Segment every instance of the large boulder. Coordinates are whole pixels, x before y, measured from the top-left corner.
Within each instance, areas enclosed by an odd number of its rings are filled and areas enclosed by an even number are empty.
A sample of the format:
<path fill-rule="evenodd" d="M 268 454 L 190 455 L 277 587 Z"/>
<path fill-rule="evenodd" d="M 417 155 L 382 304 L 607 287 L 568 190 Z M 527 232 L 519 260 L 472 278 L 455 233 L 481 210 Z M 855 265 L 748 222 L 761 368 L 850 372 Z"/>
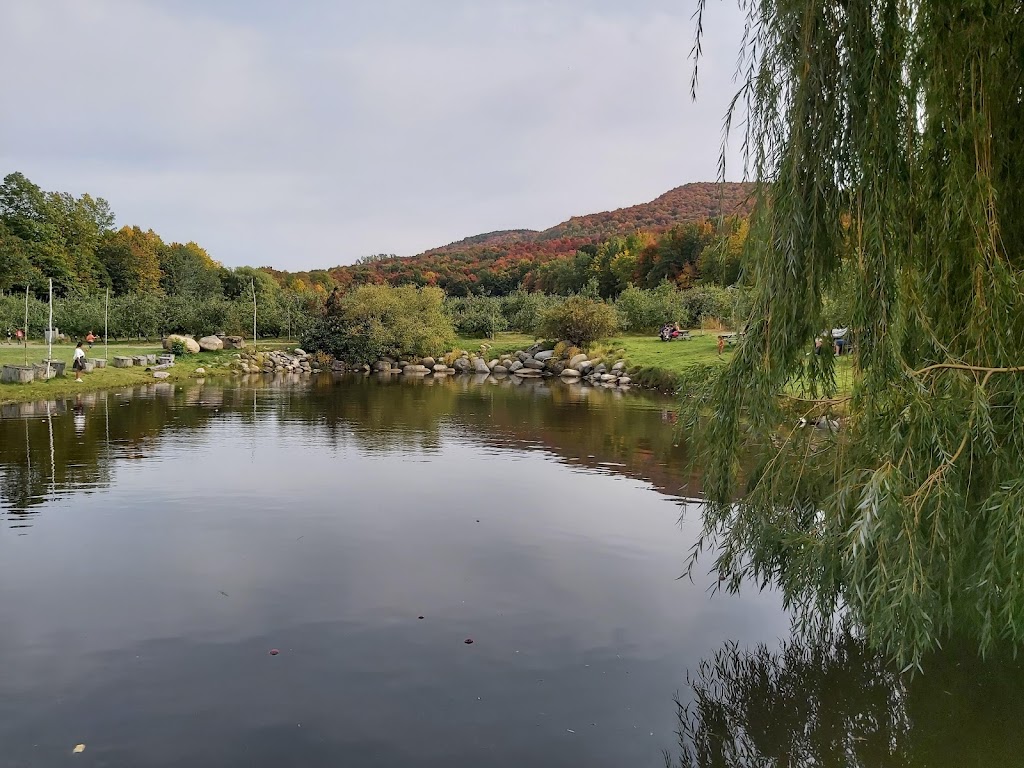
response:
<path fill-rule="evenodd" d="M 223 349 L 243 349 L 245 346 L 245 340 L 240 336 L 225 336 L 220 337 L 223 344 Z"/>
<path fill-rule="evenodd" d="M 534 369 L 538 371 L 544 369 L 544 362 L 531 358 L 523 362 L 524 367 Z"/>
<path fill-rule="evenodd" d="M 201 350 L 199 343 L 192 337 L 173 334 L 167 337 L 165 341 L 165 348 L 170 350 L 174 344 L 178 341 L 182 342 L 187 352 L 193 354 L 198 354 Z"/>
<path fill-rule="evenodd" d="M 486 362 L 481 358 L 478 357 L 473 359 L 472 363 L 474 372 L 478 374 L 490 374 L 490 369 Z"/>
<path fill-rule="evenodd" d="M 215 336 L 206 336 L 199 339 L 198 344 L 201 350 L 209 352 L 222 350 L 224 345 L 222 340 Z"/>
<path fill-rule="evenodd" d="M 428 368 L 433 368 L 437 362 L 434 357 L 428 357 L 422 358 L 421 363 L 422 365 Z"/>
<path fill-rule="evenodd" d="M 569 367 L 573 368 L 578 370 L 577 366 L 584 362 L 588 359 L 587 355 L 583 353 L 579 353 L 571 358 L 568 362 Z"/>
<path fill-rule="evenodd" d="M 581 376 L 580 372 L 572 368 L 566 368 L 561 371 L 560 376 L 566 379 L 577 379 Z"/>
<path fill-rule="evenodd" d="M 540 361 L 546 361 L 550 359 L 554 356 L 554 350 L 544 350 L 546 351 L 541 351 L 534 354 L 534 359 Z"/>
<path fill-rule="evenodd" d="M 509 371 L 513 373 L 523 368 L 523 363 L 517 359 L 508 366 Z"/>

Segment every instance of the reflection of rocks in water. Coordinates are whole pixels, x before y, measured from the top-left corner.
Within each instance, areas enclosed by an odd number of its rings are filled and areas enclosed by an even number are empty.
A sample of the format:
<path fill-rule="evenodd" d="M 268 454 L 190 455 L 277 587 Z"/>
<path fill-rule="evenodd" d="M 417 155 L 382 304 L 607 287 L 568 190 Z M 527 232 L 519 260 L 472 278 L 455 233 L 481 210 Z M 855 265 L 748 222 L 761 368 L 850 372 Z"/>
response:
<path fill-rule="evenodd" d="M 847 630 L 816 641 L 792 640 L 773 651 L 762 645 L 751 651 L 730 643 L 687 675 L 690 703 L 679 707 L 679 746 L 675 755 L 666 755 L 667 767 L 724 768 L 841 766 L 845 768 L 999 766 L 1024 765 L 1024 732 L 1018 726 L 1024 716 L 1024 663 L 1010 660 L 981 660 L 970 650 L 949 649 L 926 660 L 923 672 L 901 674 Z"/>

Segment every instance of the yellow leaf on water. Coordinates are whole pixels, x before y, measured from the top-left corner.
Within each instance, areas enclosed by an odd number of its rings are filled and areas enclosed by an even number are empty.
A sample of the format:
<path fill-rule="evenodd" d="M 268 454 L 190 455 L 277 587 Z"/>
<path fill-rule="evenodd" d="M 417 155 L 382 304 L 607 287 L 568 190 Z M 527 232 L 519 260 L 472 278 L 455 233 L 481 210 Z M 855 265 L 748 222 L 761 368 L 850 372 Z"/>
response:
<path fill-rule="evenodd" d="M 85 748 L 85 744 L 79 744 L 74 747 L 73 752 L 74 753 L 80 753 L 84 752 Z"/>

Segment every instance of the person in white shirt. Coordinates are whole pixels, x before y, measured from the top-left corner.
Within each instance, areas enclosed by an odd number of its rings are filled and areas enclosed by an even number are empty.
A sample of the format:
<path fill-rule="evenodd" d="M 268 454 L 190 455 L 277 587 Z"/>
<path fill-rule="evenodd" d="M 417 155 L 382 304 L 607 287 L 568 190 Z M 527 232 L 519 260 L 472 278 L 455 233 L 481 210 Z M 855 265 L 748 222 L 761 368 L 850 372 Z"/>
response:
<path fill-rule="evenodd" d="M 74 352 L 72 366 L 75 372 L 75 381 L 80 382 L 82 381 L 81 374 L 85 367 L 86 354 L 81 341 L 79 341 Z"/>

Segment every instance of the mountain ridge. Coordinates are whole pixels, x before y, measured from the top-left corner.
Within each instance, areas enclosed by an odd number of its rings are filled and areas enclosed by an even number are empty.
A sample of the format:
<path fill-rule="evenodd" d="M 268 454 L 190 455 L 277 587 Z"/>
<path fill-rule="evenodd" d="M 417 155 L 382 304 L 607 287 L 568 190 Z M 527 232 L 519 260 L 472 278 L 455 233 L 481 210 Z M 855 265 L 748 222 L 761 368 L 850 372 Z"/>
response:
<path fill-rule="evenodd" d="M 659 235 L 677 227 L 724 217 L 746 216 L 752 208 L 754 184 L 742 182 L 693 182 L 674 188 L 648 202 L 606 211 L 572 217 L 545 230 L 509 229 L 477 234 L 412 256 L 380 256 L 325 270 L 341 288 L 364 283 L 411 284 L 423 286 L 439 286 L 452 295 L 479 293 L 505 294 L 523 286 L 533 285 L 537 270 L 549 262 L 573 257 L 580 249 L 595 246 L 608 239 L 643 232 Z"/>

